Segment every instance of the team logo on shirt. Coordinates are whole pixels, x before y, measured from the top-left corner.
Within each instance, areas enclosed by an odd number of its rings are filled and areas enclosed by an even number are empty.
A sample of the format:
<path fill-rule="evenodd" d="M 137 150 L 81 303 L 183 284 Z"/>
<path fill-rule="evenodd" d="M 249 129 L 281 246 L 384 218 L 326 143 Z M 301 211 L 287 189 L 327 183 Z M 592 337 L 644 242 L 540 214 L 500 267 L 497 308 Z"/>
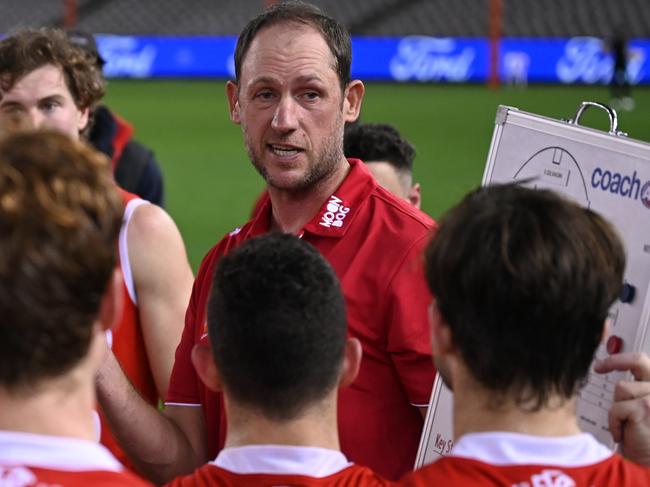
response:
<path fill-rule="evenodd" d="M 36 485 L 38 479 L 30 470 L 24 467 L 6 467 L 0 466 L 0 485 L 10 487 L 23 487 Z M 37 484 L 41 486 L 46 484 Z"/>
<path fill-rule="evenodd" d="M 327 204 L 325 213 L 323 214 L 319 224 L 325 227 L 342 227 L 345 219 L 351 208 L 343 206 L 343 201 L 333 194 Z"/>
<path fill-rule="evenodd" d="M 550 469 L 545 469 L 539 473 L 531 476 L 530 482 L 522 482 L 512 485 L 512 487 L 575 487 L 575 481 L 569 476 L 560 470 Z"/>

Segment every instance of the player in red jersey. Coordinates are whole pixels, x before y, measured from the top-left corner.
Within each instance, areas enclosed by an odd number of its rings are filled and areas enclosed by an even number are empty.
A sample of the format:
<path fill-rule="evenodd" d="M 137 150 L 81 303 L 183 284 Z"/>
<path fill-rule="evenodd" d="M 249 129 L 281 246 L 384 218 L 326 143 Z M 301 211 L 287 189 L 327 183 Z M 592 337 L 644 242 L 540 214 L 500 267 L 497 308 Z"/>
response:
<path fill-rule="evenodd" d="M 55 132 L 28 132 L 7 136 L 0 145 L 0 485 L 29 486 L 148 485 L 124 469 L 108 450 L 96 442 L 93 415 L 95 400 L 95 375 L 106 354 L 105 332 L 118 321 L 121 307 L 120 274 L 116 269 L 116 248 L 122 213 L 122 203 L 112 181 L 107 160 L 69 137 Z"/>
<path fill-rule="evenodd" d="M 193 363 L 201 379 L 209 389 L 223 391 L 228 430 L 224 448 L 213 461 L 188 476 L 177 479 L 169 485 L 176 487 L 199 485 L 248 486 L 368 486 L 389 484 L 366 467 L 353 464 L 340 451 L 337 429 L 337 389 L 353 382 L 358 371 L 362 354 L 359 339 L 347 337 L 345 302 L 336 274 L 332 268 L 313 246 L 290 234 L 272 233 L 248 240 L 221 259 L 217 267 L 208 304 L 209 344 L 203 342 L 193 351 Z"/>
<path fill-rule="evenodd" d="M 547 486 L 650 485 L 650 470 L 625 460 L 579 429 L 575 409 L 578 392 L 589 370 L 596 349 L 607 331 L 605 324 L 609 307 L 616 300 L 622 286 L 625 263 L 624 248 L 612 227 L 600 216 L 547 190 L 534 190 L 512 185 L 498 185 L 475 190 L 444 217 L 436 238 L 428 245 L 425 274 L 435 300 L 430 308 L 433 351 L 439 373 L 454 392 L 454 419 L 455 444 L 449 455 L 405 477 L 404 486 L 446 485 Z"/>
<path fill-rule="evenodd" d="M 343 156 L 343 125 L 358 117 L 364 89 L 360 80 L 350 80 L 351 49 L 349 36 L 342 27 L 313 6 L 293 2 L 279 3 L 250 22 L 240 36 L 235 56 L 236 82 L 226 83 L 232 121 L 241 125 L 250 158 L 267 183 L 269 197 L 251 221 L 228 235 L 206 255 L 196 280 L 186 316 L 186 324 L 177 353 L 164 416 L 142 402 L 115 396 L 115 403 L 124 407 L 115 417 L 116 427 L 132 447 L 140 469 L 159 483 L 191 471 L 217 454 L 225 439 L 225 418 L 220 395 L 206 389 L 198 378 L 191 360 L 192 350 L 206 332 L 205 309 L 215 263 L 230 250 L 251 237 L 271 231 L 294 233 L 314 245 L 331 264 L 341 281 L 348 308 L 349 335 L 360 339 L 364 354 L 358 378 L 339 395 L 339 428 L 342 452 L 353 462 L 368 466 L 392 480 L 412 468 L 423 422 L 419 406 L 427 406 L 434 375 L 425 310 L 430 300 L 418 258 L 435 223 L 428 217 L 378 185 L 362 163 Z"/>
<path fill-rule="evenodd" d="M 421 192 L 420 183 L 413 183 L 413 162 L 416 154 L 413 145 L 401 135 L 397 129 L 392 125 L 380 123 L 355 123 L 346 125 L 344 139 L 344 153 L 349 157 L 361 159 L 368 167 L 379 184 L 419 209 L 421 204 Z"/>
<path fill-rule="evenodd" d="M 109 340 L 119 365 L 111 354 L 101 376 L 121 374 L 120 365 L 134 386 L 134 391 L 125 379 L 122 385 L 130 394 L 140 394 L 152 405 L 157 405 L 159 398 L 165 398 L 173 361 L 173 354 L 181 334 L 184 312 L 190 293 L 192 277 L 181 236 L 171 218 L 158 207 L 123 193 L 125 207 L 124 222 L 119 242 L 120 264 L 124 277 L 123 291 L 125 302 L 123 318 Z M 4 114 L 21 114 L 34 126 L 55 129 L 77 139 L 88 128 L 91 109 L 104 93 L 104 82 L 92 57 L 86 52 L 72 45 L 63 31 L 45 30 L 20 30 L 0 41 L 0 111 Z M 125 463 L 126 457 L 110 434 L 106 421 L 102 421 L 101 440 Z"/>

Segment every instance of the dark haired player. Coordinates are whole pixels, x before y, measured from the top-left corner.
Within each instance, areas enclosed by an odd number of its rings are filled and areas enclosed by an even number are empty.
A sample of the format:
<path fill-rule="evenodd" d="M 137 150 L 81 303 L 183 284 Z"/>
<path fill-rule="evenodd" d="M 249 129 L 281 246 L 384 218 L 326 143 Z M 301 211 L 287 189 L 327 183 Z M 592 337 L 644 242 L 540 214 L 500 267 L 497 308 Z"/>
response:
<path fill-rule="evenodd" d="M 428 246 L 425 275 L 435 299 L 431 307 L 433 352 L 439 372 L 454 391 L 454 432 L 456 441 L 450 455 L 406 477 L 403 485 L 420 486 L 442 485 L 555 486 L 625 486 L 650 485 L 650 471 L 616 455 L 590 435 L 580 431 L 575 411 L 577 394 L 589 371 L 596 349 L 606 332 L 605 322 L 610 305 L 617 299 L 622 285 L 625 262 L 624 247 L 613 229 L 602 217 L 547 190 L 533 190 L 514 185 L 499 185 L 476 189 L 444 217 L 436 237 Z"/>
<path fill-rule="evenodd" d="M 194 349 L 193 364 L 206 387 L 223 392 L 228 427 L 225 447 L 214 460 L 191 475 L 172 482 L 171 486 L 212 485 L 250 486 L 267 485 L 355 485 L 364 486 L 388 484 L 366 467 L 351 464 L 340 451 L 337 428 L 337 388 L 354 382 L 361 360 L 361 346 L 358 339 L 347 337 L 345 302 L 336 274 L 319 252 L 306 242 L 288 234 L 269 234 L 248 240 L 221 259 L 217 267 L 208 306 L 208 327 L 211 346 L 203 344 Z"/>
<path fill-rule="evenodd" d="M 419 183 L 413 183 L 413 163 L 416 153 L 412 144 L 404 138 L 394 126 L 388 124 L 370 123 L 356 123 L 346 125 L 344 139 L 344 152 L 347 157 L 358 158 L 366 164 L 379 184 L 394 194 L 404 199 L 419 209 L 421 202 L 421 191 Z"/>
<path fill-rule="evenodd" d="M 137 195 L 143 199 L 160 206 L 164 207 L 164 184 L 162 172 L 151 149 L 133 138 L 134 134 L 134 126 L 103 104 L 99 104 L 92 109 L 93 122 L 88 133 L 88 139 L 95 148 L 105 154 L 111 159 L 114 177 L 119 186 L 129 192 Z M 71 43 L 87 52 L 90 57 L 95 62 L 97 70 L 101 73 L 105 62 L 98 50 L 96 41 L 92 33 L 80 30 L 66 32 Z"/>

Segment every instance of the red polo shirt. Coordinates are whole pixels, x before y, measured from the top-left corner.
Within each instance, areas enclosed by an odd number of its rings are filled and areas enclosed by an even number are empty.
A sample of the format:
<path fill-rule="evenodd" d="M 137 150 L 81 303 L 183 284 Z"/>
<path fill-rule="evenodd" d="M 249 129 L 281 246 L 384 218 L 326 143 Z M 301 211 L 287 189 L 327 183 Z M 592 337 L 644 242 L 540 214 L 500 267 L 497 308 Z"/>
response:
<path fill-rule="evenodd" d="M 339 391 L 339 428 L 342 450 L 352 462 L 368 466 L 388 479 L 395 479 L 412 469 L 423 423 L 419 410 L 415 406 L 427 406 L 435 373 L 431 358 L 427 311 L 431 298 L 423 276 L 421 253 L 435 224 L 429 217 L 379 186 L 363 163 L 350 159 L 351 168 L 346 178 L 313 219 L 298 234 L 320 250 L 333 267 L 341 282 L 347 305 L 349 334 L 359 339 L 363 349 L 363 357 L 358 377 L 352 385 Z M 187 312 L 184 332 L 177 351 L 168 394 L 168 405 L 202 406 L 206 421 L 210 456 L 214 457 L 223 445 L 225 437 L 225 418 L 220 396 L 205 388 L 196 374 L 191 362 L 191 350 L 206 332 L 206 307 L 215 266 L 220 257 L 245 240 L 267 232 L 271 224 L 271 201 L 267 198 L 254 218 L 222 239 L 205 257 L 198 272 Z"/>

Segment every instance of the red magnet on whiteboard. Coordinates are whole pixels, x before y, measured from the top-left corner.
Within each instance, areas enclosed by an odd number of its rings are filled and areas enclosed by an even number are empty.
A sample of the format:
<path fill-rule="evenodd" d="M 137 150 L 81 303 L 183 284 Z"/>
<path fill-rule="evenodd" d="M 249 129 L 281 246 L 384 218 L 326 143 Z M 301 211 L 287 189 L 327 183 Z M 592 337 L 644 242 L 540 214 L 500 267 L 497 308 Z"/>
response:
<path fill-rule="evenodd" d="M 609 354 L 615 354 L 621 351 L 623 345 L 623 341 L 620 337 L 615 335 L 611 335 L 608 339 L 606 345 L 606 349 Z"/>

